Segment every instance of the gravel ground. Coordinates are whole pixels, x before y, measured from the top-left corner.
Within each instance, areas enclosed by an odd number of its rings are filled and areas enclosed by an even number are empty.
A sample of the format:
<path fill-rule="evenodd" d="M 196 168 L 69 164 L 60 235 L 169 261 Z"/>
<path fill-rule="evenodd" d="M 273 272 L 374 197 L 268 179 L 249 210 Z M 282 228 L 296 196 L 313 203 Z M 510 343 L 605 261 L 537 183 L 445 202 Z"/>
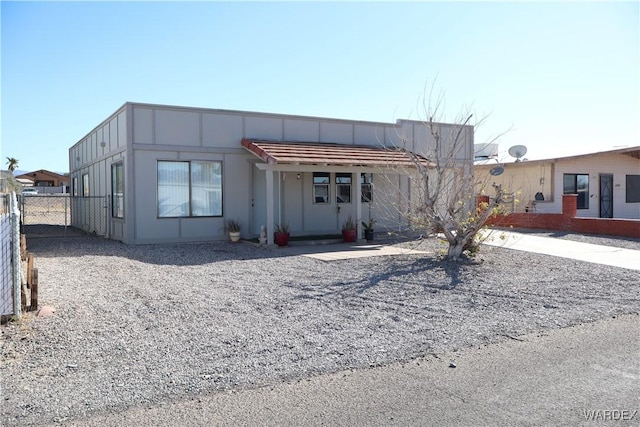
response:
<path fill-rule="evenodd" d="M 359 258 L 328 263 L 296 255 L 301 248 L 266 248 L 247 243 L 218 243 L 128 246 L 99 238 L 34 239 L 28 243 L 39 271 L 39 302 L 56 308 L 54 317 L 26 318 L 1 327 L 3 344 L 0 366 L 3 394 L 1 423 L 8 426 L 74 422 L 74 418 L 208 392 L 256 387 L 340 370 L 371 367 L 501 341 L 527 333 L 544 331 L 627 313 L 640 313 L 640 285 L 635 271 L 495 247 L 484 247 L 477 260 L 453 264 L 439 259 L 438 255 Z M 428 238 L 417 248 L 436 252 L 443 246 Z"/>

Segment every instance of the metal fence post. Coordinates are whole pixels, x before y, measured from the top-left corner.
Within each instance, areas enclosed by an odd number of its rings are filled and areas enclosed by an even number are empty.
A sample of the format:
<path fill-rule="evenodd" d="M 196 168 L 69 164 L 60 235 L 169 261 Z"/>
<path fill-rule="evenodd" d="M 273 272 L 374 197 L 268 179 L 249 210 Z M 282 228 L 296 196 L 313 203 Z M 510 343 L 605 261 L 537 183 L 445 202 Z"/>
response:
<path fill-rule="evenodd" d="M 105 200 L 105 204 L 104 202 L 105 210 L 105 232 L 104 237 L 106 238 L 110 238 L 110 212 L 111 214 L 110 205 L 110 197 L 107 195 L 104 196 Z"/>
<path fill-rule="evenodd" d="M 66 196 L 68 195 L 64 194 L 65 203 L 64 222 L 64 237 L 67 237 L 67 232 L 68 222 L 67 218 L 69 205 L 69 199 L 71 198 Z"/>
<path fill-rule="evenodd" d="M 20 207 L 18 208 L 20 212 L 24 212 L 25 206 L 25 204 L 24 197 L 20 195 L 17 196 L 17 203 Z M 20 233 L 24 233 L 24 215 L 22 215 L 20 219 Z"/>

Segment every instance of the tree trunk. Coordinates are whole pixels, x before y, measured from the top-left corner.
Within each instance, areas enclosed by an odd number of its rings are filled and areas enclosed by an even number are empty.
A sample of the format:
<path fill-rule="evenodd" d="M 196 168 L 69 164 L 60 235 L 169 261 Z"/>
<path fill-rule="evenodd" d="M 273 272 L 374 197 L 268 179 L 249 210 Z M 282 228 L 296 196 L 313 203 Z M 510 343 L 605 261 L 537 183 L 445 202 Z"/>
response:
<path fill-rule="evenodd" d="M 447 258 L 454 261 L 458 261 L 460 258 L 464 250 L 465 246 L 465 242 L 463 241 L 456 240 L 455 242 L 449 242 L 449 245 L 447 254 Z"/>

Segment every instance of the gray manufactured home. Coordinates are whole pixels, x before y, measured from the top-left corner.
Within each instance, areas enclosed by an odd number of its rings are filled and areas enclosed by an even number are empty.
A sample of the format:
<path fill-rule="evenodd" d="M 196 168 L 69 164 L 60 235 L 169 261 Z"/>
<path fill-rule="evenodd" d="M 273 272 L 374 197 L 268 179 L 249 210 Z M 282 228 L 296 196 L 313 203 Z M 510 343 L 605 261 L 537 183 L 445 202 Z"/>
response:
<path fill-rule="evenodd" d="M 288 223 L 293 236 L 338 234 L 346 218 L 350 216 L 358 221 L 376 218 L 376 230 L 401 230 L 407 226 L 400 209 L 390 209 L 394 195 L 411 194 L 410 179 L 399 168 L 412 165 L 401 149 L 418 153 L 434 141 L 421 121 L 398 120 L 395 124 L 263 113 L 132 103 L 127 102 L 69 149 L 69 165 L 72 194 L 79 197 L 101 196 L 106 200 L 104 214 L 88 219 L 80 212 L 72 213 L 73 225 L 91 232 L 92 221 L 104 221 L 106 237 L 130 244 L 223 240 L 227 238 L 223 228 L 226 219 L 238 219 L 242 225 L 243 238 L 255 238 L 265 227 L 269 243 L 273 243 L 274 224 Z M 473 126 L 464 126 L 464 148 L 459 155 L 459 163 L 470 170 L 473 160 Z M 447 124 L 438 124 L 443 128 L 455 126 Z"/>

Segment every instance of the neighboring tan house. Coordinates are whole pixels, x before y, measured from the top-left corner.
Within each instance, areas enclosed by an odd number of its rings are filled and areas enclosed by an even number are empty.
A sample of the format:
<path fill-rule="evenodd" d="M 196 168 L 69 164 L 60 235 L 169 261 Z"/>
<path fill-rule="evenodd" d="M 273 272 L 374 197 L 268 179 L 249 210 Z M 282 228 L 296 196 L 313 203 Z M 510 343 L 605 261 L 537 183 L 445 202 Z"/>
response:
<path fill-rule="evenodd" d="M 21 180 L 28 180 L 33 182 L 33 186 L 42 187 L 60 187 L 69 185 L 69 176 L 61 175 L 57 173 L 46 170 L 41 170 L 30 172 L 24 174 L 18 175 L 15 178 L 20 182 L 25 182 Z"/>
<path fill-rule="evenodd" d="M 383 123 L 250 112 L 132 103 L 128 102 L 68 149 L 72 194 L 81 198 L 103 197 L 107 201 L 105 237 L 132 244 L 221 240 L 227 238 L 223 228 L 226 219 L 240 220 L 244 238 L 258 237 L 264 225 L 269 243 L 273 243 L 273 233 L 275 224 L 288 223 L 293 236 L 339 234 L 342 224 L 348 216 L 359 221 L 376 218 L 376 231 L 402 229 L 408 222 L 397 214 L 393 217 L 383 214 L 389 207 L 379 195 L 393 193 L 407 194 L 410 190 L 407 176 L 388 177 L 389 166 L 412 166 L 408 154 L 397 147 L 418 153 L 434 141 L 421 121 L 399 120 L 395 123 Z M 473 161 L 473 127 L 438 123 L 441 132 L 453 135 L 461 128 L 463 137 L 463 150 L 456 156 L 470 174 Z M 81 212 L 72 209 L 72 224 L 88 231 L 102 228 Z"/>
<path fill-rule="evenodd" d="M 542 160 L 528 160 L 498 165 L 496 160 L 490 159 L 474 166 L 474 173 L 478 182 L 500 184 L 519 201 L 515 206 L 514 212 L 558 213 L 562 211 L 562 194 L 578 194 L 577 216 L 587 218 L 605 218 L 640 219 L 640 146 L 632 147 L 580 155 Z M 502 174 L 492 176 L 491 169 L 495 173 L 497 165 L 501 167 Z M 491 197 L 491 192 L 487 189 L 487 194 Z"/>

